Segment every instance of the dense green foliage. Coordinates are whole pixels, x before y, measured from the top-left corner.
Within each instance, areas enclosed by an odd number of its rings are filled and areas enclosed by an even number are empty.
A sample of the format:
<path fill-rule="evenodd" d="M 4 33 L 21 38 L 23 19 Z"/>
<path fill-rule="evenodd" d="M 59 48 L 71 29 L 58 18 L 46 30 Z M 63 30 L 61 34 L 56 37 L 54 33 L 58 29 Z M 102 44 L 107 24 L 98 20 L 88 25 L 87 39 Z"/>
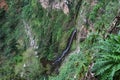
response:
<path fill-rule="evenodd" d="M 50 59 L 55 57 L 50 57 L 55 55 L 52 53 L 60 53 L 65 47 L 66 43 L 65 43 L 67 39 L 69 36 L 72 29 L 73 25 L 69 26 L 69 29 L 67 26 L 70 19 L 71 19 L 70 16 L 66 16 L 66 15 L 62 13 L 64 12 L 58 11 L 59 12 L 52 10 L 54 11 L 50 10 L 44 10 L 38 2 L 39 1 L 33 1 L 35 0 L 29 1 L 29 4 L 24 7 L 22 13 L 23 18 L 27 20 L 27 22 L 29 22 L 31 26 L 33 33 L 34 31 L 35 38 L 39 39 L 38 42 L 39 49 L 39 53 L 40 53 L 46 57 Z M 57 46 L 54 45 L 59 45 Z M 64 17 L 64 21 L 63 19 Z M 66 40 L 64 40 L 65 38 Z M 60 14 L 62 15 L 59 15 Z"/>
<path fill-rule="evenodd" d="M 113 80 L 113 78 L 115 78 L 114 80 L 118 80 L 120 77 L 119 75 L 120 71 L 119 72 L 120 68 L 120 62 L 119 64 L 120 60 L 120 36 L 111 35 L 110 38 L 104 41 L 105 40 L 101 40 L 95 49 L 99 50 L 98 51 L 96 55 L 95 66 L 93 67 L 93 71 L 95 71 L 97 76 L 100 76 L 98 77 L 99 79 L 100 80 Z"/>
<path fill-rule="evenodd" d="M 67 59 L 66 62 L 64 62 L 62 67 L 60 68 L 60 72 L 58 76 L 54 77 L 53 76 L 49 78 L 51 79 L 49 80 L 70 80 L 77 79 L 78 80 L 83 78 L 85 73 L 86 73 L 87 69 L 88 69 L 87 66 L 88 66 L 87 55 L 86 55 L 82 53 L 79 54 L 79 55 L 76 53 L 71 54 Z M 84 60 L 85 59 L 87 60 Z"/>
<path fill-rule="evenodd" d="M 8 5 L 8 9 L 6 12 L 4 9 L 0 9 L 0 80 L 45 80 L 43 79 L 50 80 L 80 80 L 86 78 L 86 74 L 89 72 L 91 63 L 95 62 L 93 68 L 92 66 L 92 71 L 94 72 L 96 77 L 100 80 L 119 80 L 120 78 L 120 62 L 119 64 L 120 58 L 120 36 L 117 34 L 111 35 L 107 38 L 105 38 L 105 35 L 109 33 L 105 32 L 108 30 L 112 21 L 117 14 L 118 14 L 120 6 L 120 1 L 118 0 L 98 0 L 98 3 L 92 7 L 91 4 L 92 2 L 87 1 L 89 0 L 73 0 L 72 4 L 69 5 L 70 9 L 70 13 L 69 15 L 65 15 L 62 10 L 58 10 L 46 9 L 42 8 L 38 0 L 6 0 Z M 62 63 L 59 70 L 59 74 L 57 76 L 54 72 L 50 75 L 46 74 L 50 72 L 51 65 L 47 64 L 47 67 L 44 67 L 40 62 L 40 58 L 44 57 L 49 60 L 54 60 L 60 55 L 67 45 L 68 39 L 72 31 L 76 28 L 78 29 L 82 27 L 83 26 L 87 26 L 88 32 L 87 38 L 82 42 L 76 44 L 77 41 L 74 40 L 70 51 L 74 53 L 68 55 Z M 31 35 L 36 42 L 38 47 L 37 49 L 33 49 L 30 45 L 30 39 L 25 30 L 25 24 L 27 24 L 28 24 L 31 30 L 32 35 Z M 79 53 L 75 52 L 73 52 L 76 48 L 78 46 L 80 47 L 80 51 Z M 86 20 L 86 24 L 84 24 L 84 20 L 81 20 L 82 18 L 83 17 L 87 18 Z M 38 52 L 37 56 L 33 53 Z M 42 74 L 46 71 L 44 70 L 49 70 L 44 74 Z M 94 25 L 92 26 L 93 30 L 91 30 L 91 25 Z M 87 14 L 82 15 L 82 12 Z M 77 36 L 81 36 L 78 33 Z M 77 17 L 81 15 L 82 17 Z M 82 3 L 82 7 L 81 9 L 81 5 Z M 25 21 L 24 25 L 23 21 Z M 120 24 L 119 26 L 116 27 L 120 27 Z"/>
<path fill-rule="evenodd" d="M 13 79 L 15 78 L 14 69 L 15 64 L 16 64 L 22 61 L 22 57 L 20 53 L 22 53 L 24 49 L 24 46 L 22 47 L 19 46 L 21 45 L 18 40 L 20 39 L 20 36 L 24 34 L 22 30 L 20 30 L 21 26 L 20 25 L 19 17 L 18 15 L 20 14 L 16 14 L 16 8 L 18 7 L 14 7 L 14 4 L 13 6 L 14 3 L 9 3 L 9 2 L 8 0 L 9 6 L 9 7 L 8 11 L 6 11 L 3 9 L 0 10 L 0 80 L 9 80 L 13 78 Z"/>
<path fill-rule="evenodd" d="M 41 6 L 39 2 L 36 0 L 30 0 L 32 1 L 26 0 L 16 0 L 10 1 L 12 0 L 7 0 L 8 5 L 9 7 L 7 11 L 6 11 L 3 9 L 0 10 L 0 33 L 0 58 L 1 62 L 0 71 L 0 78 L 3 79 L 8 80 L 13 78 L 14 79 L 20 79 L 20 77 L 21 71 L 25 73 L 26 73 L 26 71 L 24 67 L 23 67 L 25 63 L 30 64 L 31 62 L 36 63 L 34 64 L 32 64 L 27 71 L 31 72 L 23 77 L 26 78 L 30 77 L 30 79 L 36 79 L 40 77 L 42 76 L 40 75 L 36 75 L 43 71 L 44 69 L 44 68 L 39 71 L 41 72 L 36 72 L 40 67 L 39 68 L 37 67 L 42 65 L 40 64 L 36 64 L 39 60 L 43 56 L 49 59 L 55 59 L 62 51 L 66 46 L 68 37 L 73 29 L 73 25 L 69 26 L 70 27 L 67 26 L 70 19 L 71 19 L 70 15 L 68 16 L 67 16 L 61 11 L 44 10 Z M 38 48 L 37 50 L 39 55 L 37 56 L 40 56 L 39 59 L 35 59 L 34 55 L 33 57 L 29 56 L 34 54 L 34 49 L 30 54 L 29 49 L 29 38 L 26 33 L 24 29 L 26 29 L 24 27 L 23 20 L 25 20 L 27 24 L 28 24 L 32 27 L 31 28 L 33 35 L 37 42 Z M 37 73 L 33 75 L 34 70 L 31 69 L 34 68 L 35 68 L 35 73 Z M 28 59 L 31 58 L 31 60 Z M 63 19 L 64 16 L 64 21 Z M 15 71 L 14 69 L 15 67 Z"/>

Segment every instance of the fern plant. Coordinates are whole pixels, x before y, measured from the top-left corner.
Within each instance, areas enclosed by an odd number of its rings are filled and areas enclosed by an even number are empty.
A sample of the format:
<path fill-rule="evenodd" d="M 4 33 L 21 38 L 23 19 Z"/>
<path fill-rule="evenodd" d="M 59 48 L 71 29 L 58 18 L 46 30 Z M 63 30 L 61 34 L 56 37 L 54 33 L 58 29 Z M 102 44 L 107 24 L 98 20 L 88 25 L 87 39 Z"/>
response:
<path fill-rule="evenodd" d="M 104 41 L 105 40 L 101 40 L 99 45 L 97 45 L 97 48 L 98 52 L 96 54 L 96 58 L 95 63 L 93 69 L 93 73 L 94 71 L 99 80 L 120 80 L 119 76 L 120 70 L 120 36 L 110 35 L 110 38 Z"/>

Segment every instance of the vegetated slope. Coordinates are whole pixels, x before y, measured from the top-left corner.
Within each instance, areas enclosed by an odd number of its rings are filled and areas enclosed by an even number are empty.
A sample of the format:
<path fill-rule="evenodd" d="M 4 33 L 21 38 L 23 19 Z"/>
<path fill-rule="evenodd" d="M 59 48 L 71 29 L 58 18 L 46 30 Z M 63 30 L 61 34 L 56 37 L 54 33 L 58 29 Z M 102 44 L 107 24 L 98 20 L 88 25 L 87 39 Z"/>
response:
<path fill-rule="evenodd" d="M 119 27 L 120 22 L 119 5 L 119 1 L 109 1 L 111 2 L 103 1 L 99 1 L 95 3 L 94 2 L 94 1 L 90 3 L 86 1 L 85 0 L 86 4 L 85 3 L 83 7 L 81 7 L 76 26 L 81 26 L 81 28 L 77 27 L 80 32 L 82 32 L 82 33 L 78 33 L 79 36 L 77 37 L 84 38 L 82 37 L 81 37 L 83 32 L 82 31 L 84 30 L 84 33 L 88 33 L 87 37 L 84 42 L 80 42 L 79 44 L 80 48 L 80 52 L 78 54 L 76 51 L 76 55 L 74 52 L 72 52 L 63 64 L 61 68 L 60 67 L 60 72 L 58 76 L 56 77 L 50 77 L 50 80 L 64 80 L 68 79 L 73 80 L 73 79 L 80 80 L 114 80 L 120 79 L 119 74 L 119 63 L 115 62 L 118 61 L 119 61 L 119 54 L 118 56 L 119 52 L 120 54 L 118 46 L 120 46 L 119 41 L 119 33 L 118 33 L 120 28 Z M 88 31 L 87 32 L 85 28 L 87 28 Z M 106 35 L 109 36 L 111 37 L 107 37 L 106 37 Z M 111 36 L 111 34 L 115 34 L 113 35 Z M 115 49 L 112 49 L 113 48 Z"/>
<path fill-rule="evenodd" d="M 111 36 L 108 30 L 112 30 L 110 26 L 112 22 L 117 15 L 118 19 L 118 24 L 114 27 L 119 27 L 119 19 L 118 12 L 119 14 L 120 1 L 118 0 L 115 1 L 111 0 L 107 1 L 101 0 L 97 0 L 93 1 L 89 0 L 69 0 L 69 3 L 64 5 L 69 8 L 69 13 L 64 14 L 64 7 L 62 6 L 61 10 L 53 9 L 49 8 L 43 8 L 38 0 L 15 0 L 9 1 L 11 0 L 6 0 L 7 6 L 8 4 L 8 9 L 1 8 L 0 13 L 0 51 L 0 80 L 9 80 L 13 79 L 18 80 L 41 80 L 45 79 L 52 80 L 64 80 L 68 79 L 73 80 L 73 79 L 80 80 L 92 80 L 96 79 L 101 80 L 107 80 L 109 76 L 109 80 L 115 79 L 115 80 L 119 79 L 119 42 L 119 38 L 118 33 Z M 71 36 L 70 33 L 75 29 L 77 29 L 77 33 L 76 40 L 73 40 L 72 44 L 69 51 L 69 55 L 63 58 L 62 63 L 55 71 L 51 71 L 53 66 L 50 64 L 58 57 L 62 55 L 60 54 L 64 51 Z M 44 63 L 40 63 L 42 59 Z M 111 66 L 114 67 L 110 71 Z M 112 48 L 114 51 L 109 50 Z M 114 58 L 111 60 L 108 58 Z M 42 0 L 45 1 L 50 1 L 48 0 Z M 119 28 L 116 29 L 119 31 Z M 113 30 L 118 32 L 115 29 Z M 102 66 L 100 67 L 96 65 Z M 110 43 L 115 43 L 113 44 Z"/>

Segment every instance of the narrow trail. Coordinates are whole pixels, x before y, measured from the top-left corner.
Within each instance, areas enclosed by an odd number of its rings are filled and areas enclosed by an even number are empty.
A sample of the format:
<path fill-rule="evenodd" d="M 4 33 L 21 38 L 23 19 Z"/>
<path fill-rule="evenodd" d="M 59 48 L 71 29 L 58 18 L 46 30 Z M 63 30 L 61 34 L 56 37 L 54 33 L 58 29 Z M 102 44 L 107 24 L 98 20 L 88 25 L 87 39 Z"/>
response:
<path fill-rule="evenodd" d="M 31 30 L 31 26 L 27 23 L 26 24 L 25 20 L 23 20 L 23 24 L 24 24 L 25 31 L 29 39 L 30 47 L 31 48 L 35 50 L 38 48 L 37 43 L 37 42 L 34 37 Z M 37 51 L 35 51 L 36 56 L 37 55 Z"/>
<path fill-rule="evenodd" d="M 69 51 L 70 49 L 75 36 L 76 36 L 77 30 L 75 29 L 70 36 L 69 41 L 68 39 L 68 43 L 65 50 L 63 51 L 60 57 L 55 60 L 53 64 L 55 64 L 59 62 L 68 54 L 69 54 Z"/>

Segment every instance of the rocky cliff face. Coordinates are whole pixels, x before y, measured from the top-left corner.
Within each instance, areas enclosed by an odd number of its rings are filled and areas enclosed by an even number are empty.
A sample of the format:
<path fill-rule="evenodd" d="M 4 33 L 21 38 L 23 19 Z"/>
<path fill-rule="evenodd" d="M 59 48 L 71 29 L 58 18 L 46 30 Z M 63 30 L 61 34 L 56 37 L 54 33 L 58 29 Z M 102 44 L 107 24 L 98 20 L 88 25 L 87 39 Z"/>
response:
<path fill-rule="evenodd" d="M 67 5 L 71 4 L 71 1 L 67 0 L 39 0 L 40 3 L 44 9 L 48 9 L 61 10 L 66 14 L 69 14 L 69 6 Z"/>

